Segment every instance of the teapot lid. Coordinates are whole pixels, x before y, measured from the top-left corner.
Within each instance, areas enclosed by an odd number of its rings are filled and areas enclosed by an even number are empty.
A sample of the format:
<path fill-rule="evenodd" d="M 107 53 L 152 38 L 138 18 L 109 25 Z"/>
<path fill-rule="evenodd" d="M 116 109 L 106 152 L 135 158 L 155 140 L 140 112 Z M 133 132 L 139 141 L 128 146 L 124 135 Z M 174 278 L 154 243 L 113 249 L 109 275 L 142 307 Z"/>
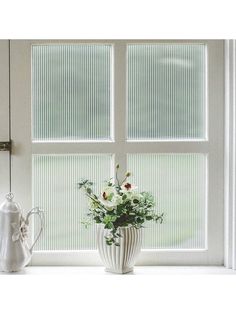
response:
<path fill-rule="evenodd" d="M 19 204 L 13 201 L 14 195 L 14 194 L 10 192 L 11 193 L 6 194 L 5 199 L 5 200 L 0 206 L 0 211 L 9 212 L 7 211 L 14 212 L 20 212 L 21 210 L 21 208 Z"/>

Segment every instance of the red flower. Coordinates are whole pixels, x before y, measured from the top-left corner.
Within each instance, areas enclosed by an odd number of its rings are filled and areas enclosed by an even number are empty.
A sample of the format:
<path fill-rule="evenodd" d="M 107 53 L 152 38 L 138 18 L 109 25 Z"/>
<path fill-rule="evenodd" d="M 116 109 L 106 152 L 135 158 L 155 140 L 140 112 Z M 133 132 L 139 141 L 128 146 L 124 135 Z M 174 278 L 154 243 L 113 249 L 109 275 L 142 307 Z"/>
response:
<path fill-rule="evenodd" d="M 105 200 L 107 200 L 108 197 L 107 196 L 105 192 L 104 191 L 102 195 Z"/>
<path fill-rule="evenodd" d="M 124 186 L 127 190 L 131 189 L 131 184 L 130 183 L 126 183 Z"/>

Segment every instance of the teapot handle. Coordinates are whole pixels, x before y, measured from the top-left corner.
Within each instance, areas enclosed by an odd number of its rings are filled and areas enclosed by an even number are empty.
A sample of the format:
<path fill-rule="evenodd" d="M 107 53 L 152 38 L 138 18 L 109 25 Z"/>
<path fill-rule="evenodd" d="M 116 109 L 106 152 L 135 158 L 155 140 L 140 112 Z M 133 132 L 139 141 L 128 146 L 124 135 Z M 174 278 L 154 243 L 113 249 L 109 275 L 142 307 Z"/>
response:
<path fill-rule="evenodd" d="M 32 215 L 37 214 L 40 219 L 40 227 L 39 232 L 34 241 L 30 249 L 29 249 L 31 254 L 33 249 L 33 248 L 38 240 L 43 230 L 44 226 L 45 218 L 44 213 L 43 211 L 38 208 L 40 207 L 36 207 L 32 209 L 28 212 L 28 213 L 26 217 L 25 222 L 28 226 L 29 222 L 29 217 Z"/>

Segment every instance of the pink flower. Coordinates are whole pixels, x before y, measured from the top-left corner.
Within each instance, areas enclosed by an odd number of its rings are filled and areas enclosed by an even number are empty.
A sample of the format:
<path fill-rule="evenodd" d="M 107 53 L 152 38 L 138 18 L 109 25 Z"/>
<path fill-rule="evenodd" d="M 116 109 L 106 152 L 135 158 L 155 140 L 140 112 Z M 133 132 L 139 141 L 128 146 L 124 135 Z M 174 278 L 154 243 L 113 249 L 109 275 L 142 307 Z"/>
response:
<path fill-rule="evenodd" d="M 138 188 L 134 185 L 127 182 L 126 182 L 122 184 L 121 189 L 124 191 L 132 191 Z"/>

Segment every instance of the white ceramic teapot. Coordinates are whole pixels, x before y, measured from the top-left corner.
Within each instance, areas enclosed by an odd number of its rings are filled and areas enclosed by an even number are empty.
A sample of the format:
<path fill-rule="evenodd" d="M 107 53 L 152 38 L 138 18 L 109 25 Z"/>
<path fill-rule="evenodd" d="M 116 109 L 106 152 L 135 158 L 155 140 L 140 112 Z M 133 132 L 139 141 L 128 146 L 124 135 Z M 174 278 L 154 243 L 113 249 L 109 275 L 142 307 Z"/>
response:
<path fill-rule="evenodd" d="M 13 201 L 14 194 L 10 193 L 5 196 L 6 197 L 5 201 L 1 204 L 0 209 L 0 270 L 8 272 L 20 271 L 28 264 L 30 260 L 32 255 L 32 251 L 34 246 L 38 240 L 42 232 L 44 223 L 44 216 L 42 211 L 38 207 L 31 209 L 28 213 L 24 219 L 21 208 L 17 203 Z M 39 232 L 34 242 L 30 248 L 27 242 L 29 222 L 29 217 L 34 214 L 37 214 L 40 219 L 40 227 Z"/>

